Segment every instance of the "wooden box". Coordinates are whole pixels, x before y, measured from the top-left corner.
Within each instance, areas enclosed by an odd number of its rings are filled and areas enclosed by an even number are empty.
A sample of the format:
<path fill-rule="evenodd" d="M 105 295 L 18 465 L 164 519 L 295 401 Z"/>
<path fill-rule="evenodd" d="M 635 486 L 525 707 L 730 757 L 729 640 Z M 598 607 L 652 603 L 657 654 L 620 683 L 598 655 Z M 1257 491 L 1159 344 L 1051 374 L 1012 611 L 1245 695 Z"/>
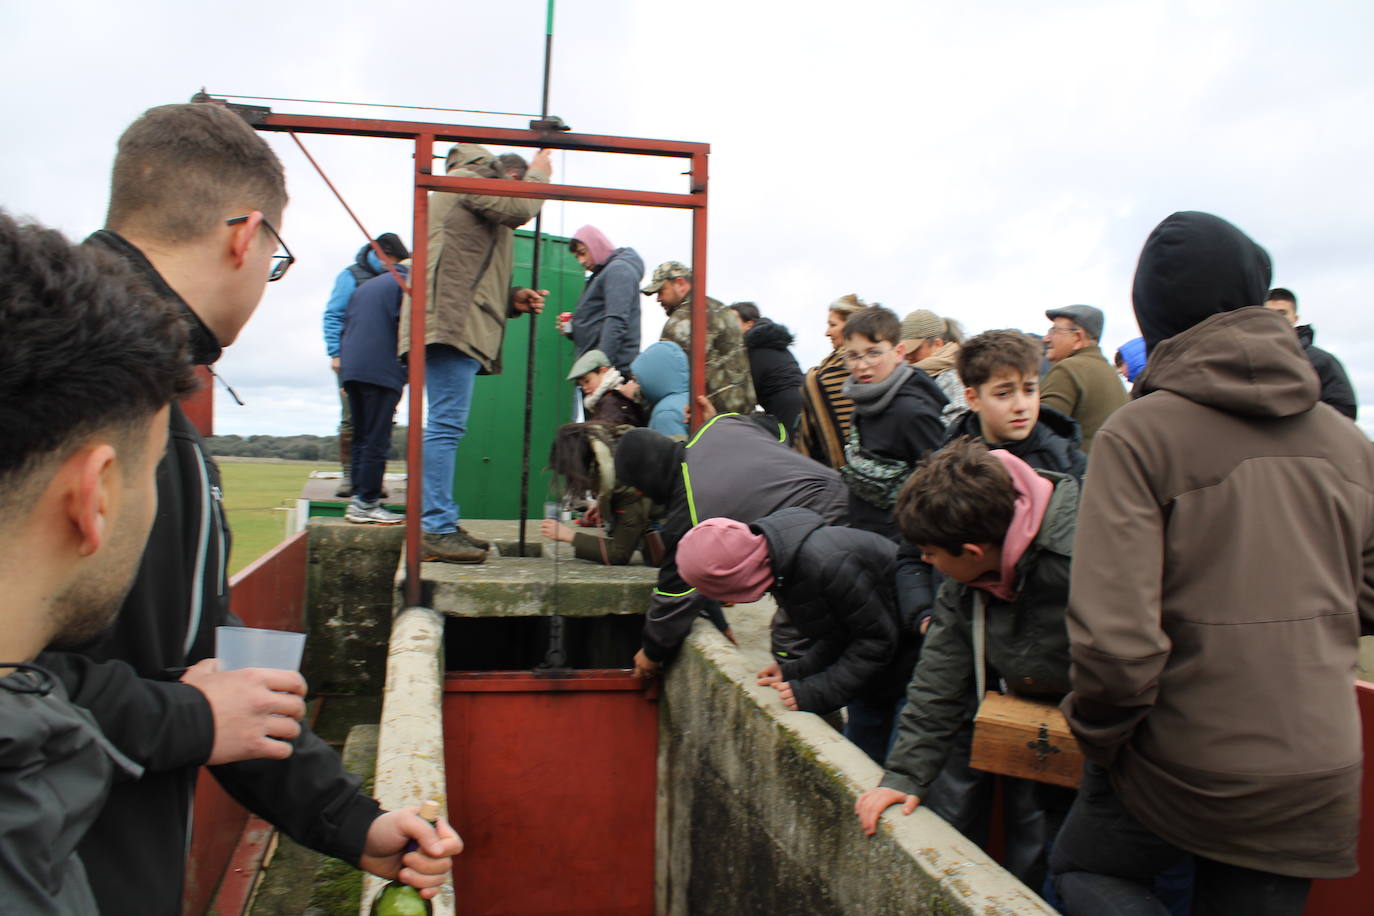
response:
<path fill-rule="evenodd" d="M 1072 788 L 1079 786 L 1083 761 L 1080 749 L 1057 705 L 1050 702 L 988 692 L 975 719 L 970 766 L 975 769 Z"/>

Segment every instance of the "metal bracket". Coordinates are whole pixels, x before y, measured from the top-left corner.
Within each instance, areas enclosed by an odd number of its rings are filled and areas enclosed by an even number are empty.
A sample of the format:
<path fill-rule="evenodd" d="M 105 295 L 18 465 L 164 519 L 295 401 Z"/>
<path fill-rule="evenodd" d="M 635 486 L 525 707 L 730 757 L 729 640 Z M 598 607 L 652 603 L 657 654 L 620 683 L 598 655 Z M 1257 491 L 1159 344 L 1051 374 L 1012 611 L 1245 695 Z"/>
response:
<path fill-rule="evenodd" d="M 1037 741 L 1027 741 L 1026 746 L 1035 752 L 1036 762 L 1043 765 L 1050 754 L 1057 754 L 1061 752 L 1060 748 L 1049 741 L 1048 724 L 1040 723 Z"/>

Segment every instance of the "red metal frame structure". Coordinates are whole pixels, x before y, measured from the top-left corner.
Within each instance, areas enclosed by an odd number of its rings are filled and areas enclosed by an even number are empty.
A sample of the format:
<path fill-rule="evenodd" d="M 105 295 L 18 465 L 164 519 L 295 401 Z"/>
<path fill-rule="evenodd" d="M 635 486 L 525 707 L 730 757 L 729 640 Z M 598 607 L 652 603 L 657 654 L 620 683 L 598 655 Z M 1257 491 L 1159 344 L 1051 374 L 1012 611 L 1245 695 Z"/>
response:
<path fill-rule="evenodd" d="M 707 197 L 709 144 L 581 134 L 554 131 L 468 126 L 421 122 L 281 114 L 262 107 L 239 105 L 211 98 L 239 113 L 258 130 L 299 134 L 319 134 L 413 140 L 414 144 L 414 214 L 410 353 L 424 353 L 428 244 L 428 191 L 437 191 L 598 203 L 688 209 L 693 213 L 692 252 L 693 283 L 690 403 L 705 393 L 707 257 Z M 684 194 L 487 179 L 464 179 L 432 174 L 435 142 L 472 142 L 506 146 L 683 158 L 690 161 L 690 191 Z M 419 520 L 423 487 L 411 485 L 407 490 L 405 602 L 417 606 L 421 601 Z M 410 397 L 407 472 L 412 481 L 422 478 L 422 408 L 425 377 L 423 360 L 409 360 Z"/>

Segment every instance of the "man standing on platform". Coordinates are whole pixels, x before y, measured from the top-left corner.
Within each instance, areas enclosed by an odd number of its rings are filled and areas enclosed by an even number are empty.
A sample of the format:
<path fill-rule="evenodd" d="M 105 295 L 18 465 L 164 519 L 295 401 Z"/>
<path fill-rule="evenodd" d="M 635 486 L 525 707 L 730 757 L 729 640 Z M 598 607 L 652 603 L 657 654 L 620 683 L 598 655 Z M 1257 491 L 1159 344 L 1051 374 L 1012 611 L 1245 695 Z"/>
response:
<path fill-rule="evenodd" d="M 514 230 L 536 216 L 542 206 L 542 199 L 436 192 L 431 195 L 429 211 L 425 337 L 426 391 L 430 410 L 424 436 L 421 559 L 460 563 L 482 563 L 491 544 L 474 538 L 460 526 L 460 509 L 454 494 L 454 468 L 458 446 L 465 433 L 477 374 L 500 374 L 502 346 L 507 319 L 541 312 L 548 291 L 512 287 Z M 552 173 L 549 150 L 540 150 L 529 165 L 516 154 L 493 155 L 481 145 L 458 143 L 447 154 L 446 167 L 448 176 L 548 183 Z M 410 299 L 403 306 L 399 350 L 404 358 L 410 347 Z"/>

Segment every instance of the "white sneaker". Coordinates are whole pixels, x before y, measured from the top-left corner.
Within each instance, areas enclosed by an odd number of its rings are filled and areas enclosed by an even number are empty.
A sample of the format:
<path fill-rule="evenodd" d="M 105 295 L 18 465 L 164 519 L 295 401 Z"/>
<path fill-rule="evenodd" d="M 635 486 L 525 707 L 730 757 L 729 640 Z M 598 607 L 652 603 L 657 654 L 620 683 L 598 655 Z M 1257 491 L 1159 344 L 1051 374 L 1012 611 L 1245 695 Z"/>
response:
<path fill-rule="evenodd" d="M 405 520 L 404 516 L 390 511 L 379 504 L 369 507 L 361 506 L 355 502 L 351 502 L 345 510 L 344 517 L 349 522 L 362 524 L 395 525 L 403 524 Z"/>

